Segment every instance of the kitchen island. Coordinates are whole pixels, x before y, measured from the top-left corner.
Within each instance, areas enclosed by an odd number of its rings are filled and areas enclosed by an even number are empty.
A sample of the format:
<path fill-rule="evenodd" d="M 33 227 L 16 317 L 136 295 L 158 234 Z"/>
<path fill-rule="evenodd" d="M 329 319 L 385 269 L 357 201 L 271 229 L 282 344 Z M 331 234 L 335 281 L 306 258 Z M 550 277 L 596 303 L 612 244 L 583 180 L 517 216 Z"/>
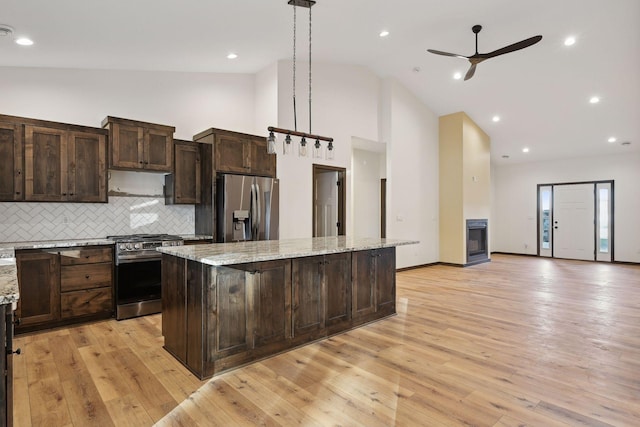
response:
<path fill-rule="evenodd" d="M 340 237 L 328 237 L 157 248 L 162 254 L 162 327 L 166 349 L 202 380 L 229 369 L 395 314 L 395 247 L 418 242 L 373 238 Z"/>

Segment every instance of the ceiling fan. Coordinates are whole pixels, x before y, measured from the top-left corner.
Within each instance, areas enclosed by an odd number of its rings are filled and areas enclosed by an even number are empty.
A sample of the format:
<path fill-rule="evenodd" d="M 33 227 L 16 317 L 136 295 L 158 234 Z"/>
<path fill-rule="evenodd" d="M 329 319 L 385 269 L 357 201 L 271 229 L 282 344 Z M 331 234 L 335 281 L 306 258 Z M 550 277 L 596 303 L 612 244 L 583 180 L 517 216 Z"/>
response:
<path fill-rule="evenodd" d="M 472 64 L 465 76 L 464 80 L 468 80 L 475 74 L 476 66 L 480 63 L 488 59 L 501 55 L 519 50 L 538 43 L 542 38 L 541 34 L 507 46 L 488 53 L 478 53 L 478 33 L 482 30 L 482 25 L 474 25 L 472 28 L 473 33 L 475 34 L 476 48 L 475 54 L 471 56 L 467 56 L 441 51 L 432 49 L 428 49 L 429 52 L 440 55 L 455 57 L 466 59 Z"/>

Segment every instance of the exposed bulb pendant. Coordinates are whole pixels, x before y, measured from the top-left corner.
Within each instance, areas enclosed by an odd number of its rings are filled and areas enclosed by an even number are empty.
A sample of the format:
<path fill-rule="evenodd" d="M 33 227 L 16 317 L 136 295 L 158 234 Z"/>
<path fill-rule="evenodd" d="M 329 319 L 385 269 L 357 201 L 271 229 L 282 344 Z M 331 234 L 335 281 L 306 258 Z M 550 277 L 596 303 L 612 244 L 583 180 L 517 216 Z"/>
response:
<path fill-rule="evenodd" d="M 305 138 L 304 135 L 301 139 L 299 147 L 299 156 L 302 157 L 306 157 L 307 155 L 307 143 Z"/>
<path fill-rule="evenodd" d="M 267 139 L 267 153 L 270 154 L 275 154 L 276 152 L 276 141 L 277 143 L 276 137 L 273 131 L 271 131 L 268 138 Z"/>
<path fill-rule="evenodd" d="M 326 160 L 333 160 L 334 158 L 334 150 L 333 143 L 334 142 L 330 141 L 329 142 L 326 149 Z"/>
<path fill-rule="evenodd" d="M 322 158 L 322 147 L 320 143 L 319 139 L 316 139 L 314 146 L 313 153 L 313 157 L 316 158 Z"/>
<path fill-rule="evenodd" d="M 289 134 L 287 134 L 283 142 L 283 154 L 286 155 L 290 155 L 291 153 L 292 146 L 291 141 L 291 135 Z"/>

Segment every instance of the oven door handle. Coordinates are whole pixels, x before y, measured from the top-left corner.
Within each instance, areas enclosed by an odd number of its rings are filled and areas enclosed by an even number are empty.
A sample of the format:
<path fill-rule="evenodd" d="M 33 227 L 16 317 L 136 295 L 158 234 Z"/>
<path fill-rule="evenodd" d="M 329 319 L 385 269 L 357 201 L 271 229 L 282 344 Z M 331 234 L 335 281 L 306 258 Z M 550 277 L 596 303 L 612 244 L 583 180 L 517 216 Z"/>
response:
<path fill-rule="evenodd" d="M 142 256 L 142 257 L 138 255 L 133 258 L 116 258 L 116 260 L 115 265 L 126 264 L 145 262 L 152 261 L 161 261 L 161 255 L 160 257 L 156 255 L 151 255 L 146 257 Z"/>

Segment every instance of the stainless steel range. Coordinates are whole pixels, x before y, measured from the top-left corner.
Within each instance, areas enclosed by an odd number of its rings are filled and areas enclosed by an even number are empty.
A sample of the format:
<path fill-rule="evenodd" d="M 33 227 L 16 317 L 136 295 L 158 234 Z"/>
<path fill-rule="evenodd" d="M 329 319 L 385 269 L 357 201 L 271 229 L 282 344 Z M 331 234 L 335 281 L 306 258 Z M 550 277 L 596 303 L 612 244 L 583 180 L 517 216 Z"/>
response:
<path fill-rule="evenodd" d="M 154 249 L 163 246 L 176 246 L 183 245 L 183 239 L 179 236 L 163 234 L 136 234 L 120 236 L 107 236 L 115 242 L 115 283 L 116 319 L 119 320 L 161 312 L 161 254 Z"/>

